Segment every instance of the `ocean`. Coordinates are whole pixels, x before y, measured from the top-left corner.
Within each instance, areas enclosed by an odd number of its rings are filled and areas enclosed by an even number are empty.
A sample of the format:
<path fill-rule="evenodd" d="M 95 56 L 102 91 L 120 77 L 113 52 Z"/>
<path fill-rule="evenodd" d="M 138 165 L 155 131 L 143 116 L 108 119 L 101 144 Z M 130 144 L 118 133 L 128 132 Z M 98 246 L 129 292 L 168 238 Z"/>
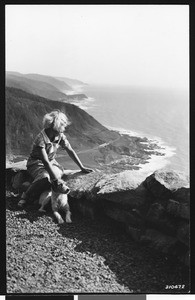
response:
<path fill-rule="evenodd" d="M 86 85 L 82 91 L 87 95 L 88 99 L 75 103 L 91 115 L 103 125 L 110 129 L 114 129 L 124 133 L 145 137 L 157 141 L 165 149 L 164 153 L 167 154 L 163 157 L 154 157 L 155 163 L 155 169 L 159 164 L 159 168 L 165 166 L 170 169 L 184 172 L 189 175 L 189 95 L 188 91 L 170 89 L 123 86 L 93 85 Z"/>

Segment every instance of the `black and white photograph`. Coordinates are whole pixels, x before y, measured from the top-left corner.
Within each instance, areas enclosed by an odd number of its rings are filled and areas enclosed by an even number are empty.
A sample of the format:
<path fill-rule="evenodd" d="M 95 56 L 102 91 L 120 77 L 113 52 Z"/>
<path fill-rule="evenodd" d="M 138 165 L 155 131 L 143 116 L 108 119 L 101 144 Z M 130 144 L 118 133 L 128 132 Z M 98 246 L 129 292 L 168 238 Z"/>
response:
<path fill-rule="evenodd" d="M 161 294 L 187 294 L 191 292 L 190 271 L 190 206 L 189 119 L 189 5 L 169 4 L 160 5 L 112 4 L 108 5 L 66 4 L 6 4 L 5 9 L 5 114 L 6 156 L 6 295 L 41 295 L 52 294 L 82 296 L 92 294 L 121 295 Z"/>

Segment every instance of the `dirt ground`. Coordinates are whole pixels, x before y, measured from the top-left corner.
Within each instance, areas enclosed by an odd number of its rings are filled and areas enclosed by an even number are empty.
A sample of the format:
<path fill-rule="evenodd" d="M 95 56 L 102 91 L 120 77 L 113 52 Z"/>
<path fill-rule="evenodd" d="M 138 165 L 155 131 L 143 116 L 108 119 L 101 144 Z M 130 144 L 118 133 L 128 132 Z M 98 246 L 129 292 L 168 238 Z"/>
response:
<path fill-rule="evenodd" d="M 46 214 L 42 214 L 38 212 L 36 207 L 29 207 L 24 210 L 18 210 L 17 206 L 18 198 L 10 195 L 6 200 L 7 205 L 6 216 L 7 223 L 6 228 L 7 283 L 7 293 L 71 293 L 75 294 L 84 293 L 185 293 L 189 292 L 189 274 L 188 270 L 172 258 L 163 256 L 144 246 L 142 247 L 133 241 L 117 226 L 111 222 L 99 219 L 94 221 L 83 217 L 77 213 L 72 214 L 73 223 L 58 225 L 55 221 L 49 208 Z M 183 288 L 166 288 L 167 285 L 172 286 L 181 285 Z"/>

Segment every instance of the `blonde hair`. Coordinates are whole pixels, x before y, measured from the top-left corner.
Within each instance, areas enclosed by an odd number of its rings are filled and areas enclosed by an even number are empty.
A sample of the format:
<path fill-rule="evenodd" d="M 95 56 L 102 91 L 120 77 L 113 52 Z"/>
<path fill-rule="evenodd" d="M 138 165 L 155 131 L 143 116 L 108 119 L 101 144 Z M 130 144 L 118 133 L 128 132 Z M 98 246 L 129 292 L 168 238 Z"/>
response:
<path fill-rule="evenodd" d="M 62 126 L 66 126 L 65 127 L 70 124 L 70 123 L 67 117 L 64 113 L 59 110 L 55 110 L 51 112 L 46 114 L 43 118 L 43 126 L 46 130 L 46 128 L 51 128 L 51 127 L 59 132 Z"/>

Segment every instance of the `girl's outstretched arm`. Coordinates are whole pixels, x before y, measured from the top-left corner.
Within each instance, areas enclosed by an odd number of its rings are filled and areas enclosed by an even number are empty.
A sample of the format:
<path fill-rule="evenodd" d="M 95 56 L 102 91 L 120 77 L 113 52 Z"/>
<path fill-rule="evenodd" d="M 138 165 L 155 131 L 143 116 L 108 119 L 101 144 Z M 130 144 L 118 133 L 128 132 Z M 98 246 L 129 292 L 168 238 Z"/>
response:
<path fill-rule="evenodd" d="M 93 169 L 88 168 L 83 166 L 83 165 L 76 153 L 73 149 L 69 147 L 70 148 L 66 148 L 66 150 L 71 159 L 77 164 L 82 171 L 82 172 L 87 173 L 93 172 Z"/>

